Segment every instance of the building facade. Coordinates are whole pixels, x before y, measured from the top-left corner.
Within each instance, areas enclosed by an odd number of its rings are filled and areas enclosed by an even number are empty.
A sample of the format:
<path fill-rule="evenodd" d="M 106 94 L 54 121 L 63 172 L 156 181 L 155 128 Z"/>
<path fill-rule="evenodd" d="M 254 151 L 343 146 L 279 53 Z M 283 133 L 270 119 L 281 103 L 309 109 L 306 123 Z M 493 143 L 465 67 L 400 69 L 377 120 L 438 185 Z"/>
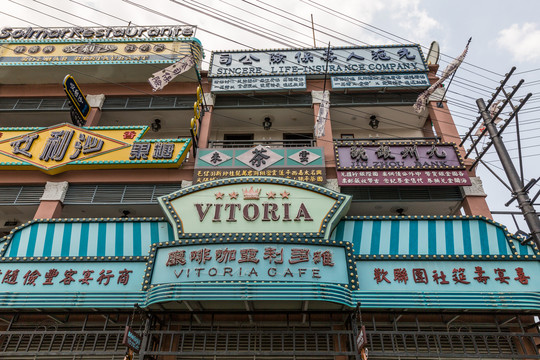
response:
<path fill-rule="evenodd" d="M 331 48 L 218 51 L 204 61 L 201 42 L 194 37 L 195 27 L 153 26 L 148 27 L 15 29 L 0 30 L 0 227 L 0 351 L 2 359 L 122 359 L 126 356 L 141 359 L 439 359 L 443 358 L 538 359 L 539 249 L 492 220 L 480 179 L 468 168 L 458 134 L 442 93 L 436 91 L 420 114 L 412 108 L 419 94 L 436 81 L 437 64 L 428 64 L 419 45 Z"/>

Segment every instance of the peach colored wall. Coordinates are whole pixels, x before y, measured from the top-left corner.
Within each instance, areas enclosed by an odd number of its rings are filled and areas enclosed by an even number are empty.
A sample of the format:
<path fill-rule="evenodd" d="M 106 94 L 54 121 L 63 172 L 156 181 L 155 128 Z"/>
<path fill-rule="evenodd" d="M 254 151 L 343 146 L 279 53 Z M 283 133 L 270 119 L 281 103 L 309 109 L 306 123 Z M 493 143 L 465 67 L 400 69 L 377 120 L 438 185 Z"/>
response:
<path fill-rule="evenodd" d="M 56 218 L 61 217 L 62 208 L 62 204 L 60 201 L 48 200 L 42 200 L 34 216 L 34 219 L 49 218 Z"/>

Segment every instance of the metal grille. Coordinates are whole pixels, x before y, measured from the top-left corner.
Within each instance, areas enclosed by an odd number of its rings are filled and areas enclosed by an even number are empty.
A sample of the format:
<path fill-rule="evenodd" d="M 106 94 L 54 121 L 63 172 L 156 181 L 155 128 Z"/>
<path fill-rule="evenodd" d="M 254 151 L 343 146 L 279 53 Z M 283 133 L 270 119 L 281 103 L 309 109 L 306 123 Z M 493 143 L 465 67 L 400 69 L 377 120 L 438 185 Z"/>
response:
<path fill-rule="evenodd" d="M 44 186 L 2 186 L 0 189 L 0 205 L 34 205 L 39 204 L 44 191 Z"/>
<path fill-rule="evenodd" d="M 239 313 L 209 312 L 177 313 L 168 311 L 151 313 L 147 319 L 136 315 L 133 327 L 139 334 L 145 334 L 141 351 L 146 359 L 198 359 L 228 360 L 239 359 L 264 360 L 288 359 L 303 360 L 311 359 L 328 360 L 338 357 L 349 360 L 357 359 L 351 319 L 348 312 L 311 312 L 269 313 L 251 312 Z M 392 314 L 382 311 L 363 314 L 370 359 L 382 360 L 407 359 L 427 360 L 436 359 L 540 359 L 538 348 L 540 337 L 533 315 L 501 314 L 449 314 L 441 315 L 433 313 L 411 314 L 407 312 Z M 14 313 L 0 315 L 0 357 L 4 360 L 39 359 L 94 359 L 121 359 L 126 350 L 121 344 L 125 324 L 129 324 L 131 312 L 111 314 L 97 311 L 90 314 L 70 313 L 56 314 L 44 312 L 23 315 Z"/>
<path fill-rule="evenodd" d="M 102 107 L 105 110 L 137 110 L 160 109 L 164 110 L 171 109 L 191 109 L 195 100 L 195 96 L 172 96 L 170 97 L 107 97 Z M 0 98 L 0 112 L 5 111 L 69 111 L 70 107 L 67 99 L 65 98 L 26 98 L 22 99 L 16 98 Z"/>
<path fill-rule="evenodd" d="M 64 204 L 151 204 L 157 204 L 157 198 L 161 196 L 169 194 L 182 188 L 179 184 L 135 185 L 116 185 L 106 184 L 104 185 L 71 185 L 68 189 L 66 196 L 64 200 Z"/>
<path fill-rule="evenodd" d="M 51 314 L 46 313 L 37 315 L 29 315 L 13 314 L 9 322 L 3 314 L 1 319 L 8 323 L 0 328 L 0 359 L 5 360 L 48 359 L 62 360 L 66 359 L 97 360 L 104 360 L 123 359 L 126 349 L 121 343 L 124 333 L 124 327 L 127 322 L 127 314 L 120 315 L 103 313 L 87 314 Z"/>
<path fill-rule="evenodd" d="M 489 316 L 488 321 L 484 320 L 480 322 L 464 320 L 460 320 L 460 315 L 449 315 L 446 321 L 429 322 L 421 319 L 416 315 L 396 314 L 385 321 L 376 321 L 374 316 L 370 322 L 365 322 L 370 359 L 439 359 L 444 358 L 463 359 L 467 358 L 482 359 L 540 359 L 540 354 L 537 346 L 540 342 L 540 335 L 538 331 L 538 324 L 534 324 L 533 316 L 523 317 L 530 322 L 525 325 L 519 316 Z M 409 316 L 405 321 L 402 316 Z"/>
<path fill-rule="evenodd" d="M 161 356 L 183 354 L 177 359 L 218 359 L 222 360 L 235 359 L 289 359 L 306 360 L 310 359 L 329 360 L 339 355 L 344 356 L 351 356 L 355 353 L 351 345 L 353 341 L 353 336 L 351 332 L 346 330 L 332 330 L 328 327 L 306 327 L 268 328 L 262 327 L 236 328 L 226 328 L 218 327 L 212 328 L 182 328 L 176 331 L 154 331 L 150 333 L 155 340 L 155 350 L 146 351 L 146 355 Z"/>

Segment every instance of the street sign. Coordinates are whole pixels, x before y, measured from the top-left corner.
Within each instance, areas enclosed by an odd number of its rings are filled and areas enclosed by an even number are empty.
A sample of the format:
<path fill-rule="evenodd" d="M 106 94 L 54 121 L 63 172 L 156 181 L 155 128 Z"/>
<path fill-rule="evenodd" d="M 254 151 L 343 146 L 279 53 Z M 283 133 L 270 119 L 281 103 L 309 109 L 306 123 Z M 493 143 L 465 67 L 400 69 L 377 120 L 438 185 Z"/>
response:
<path fill-rule="evenodd" d="M 80 88 L 73 77 L 70 75 L 66 75 L 63 82 L 65 92 L 79 115 L 84 119 L 85 121 L 91 109 L 91 108 Z"/>
<path fill-rule="evenodd" d="M 139 353 L 141 348 L 142 338 L 140 335 L 135 332 L 134 331 L 131 327 L 127 326 L 126 326 L 122 344 L 126 346 L 134 352 Z"/>
<path fill-rule="evenodd" d="M 356 339 L 357 351 L 360 353 L 363 348 L 367 345 L 367 338 L 366 333 L 365 326 L 361 326 L 357 335 Z"/>

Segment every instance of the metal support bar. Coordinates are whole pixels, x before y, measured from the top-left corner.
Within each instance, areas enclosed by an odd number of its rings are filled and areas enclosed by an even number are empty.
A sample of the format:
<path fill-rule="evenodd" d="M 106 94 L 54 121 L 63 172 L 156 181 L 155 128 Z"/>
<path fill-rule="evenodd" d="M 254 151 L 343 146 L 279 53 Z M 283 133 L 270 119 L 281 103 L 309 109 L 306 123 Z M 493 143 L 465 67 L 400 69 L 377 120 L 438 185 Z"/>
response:
<path fill-rule="evenodd" d="M 501 91 L 508 81 L 513 73 L 516 69 L 516 67 L 512 67 L 510 71 L 506 76 L 499 87 L 497 87 L 496 91 L 492 96 L 487 105 L 488 109 L 490 107 L 494 100 L 498 95 L 500 91 Z M 479 123 L 482 118 L 480 115 L 463 139 L 459 145 L 460 147 L 464 144 L 467 139 L 467 138 L 471 136 L 474 129 Z"/>
<path fill-rule="evenodd" d="M 523 185 L 502 139 L 490 115 L 487 110 L 483 99 L 478 99 L 476 102 L 485 123 L 491 139 L 494 145 L 514 193 L 516 193 L 516 197 L 520 208 L 529 227 L 533 239 L 536 245 L 540 247 L 540 221 L 526 191 L 524 191 Z"/>
<path fill-rule="evenodd" d="M 517 108 L 515 112 L 513 112 L 509 119 L 507 119 L 498 132 L 497 134 L 498 138 L 510 123 L 512 119 L 516 116 L 520 109 L 524 106 L 527 101 L 532 95 L 530 92 L 523 100 Z M 470 169 L 471 170 L 473 169 L 481 158 L 489 149 L 493 143 L 494 142 L 490 142 L 482 151 L 482 152 L 479 156 L 474 162 Z M 495 130 L 496 128 L 495 124 L 494 123 L 493 126 Z M 484 132 L 487 131 L 487 126 L 484 131 Z M 490 137 L 492 137 L 491 134 Z"/>
<path fill-rule="evenodd" d="M 509 95 L 509 97 L 506 97 L 503 103 L 493 117 L 496 119 L 500 114 L 504 108 L 509 102 L 511 97 L 515 95 L 515 94 L 523 83 L 525 80 L 521 79 L 516 86 L 514 86 L 512 91 Z M 488 132 L 487 126 L 482 132 L 480 136 L 473 142 L 470 149 L 466 153 L 465 157 L 466 159 L 479 142 L 486 132 Z M 526 100 L 521 102 L 517 109 L 512 112 L 512 116 L 505 123 L 509 123 L 512 118 L 519 110 L 523 106 Z M 484 123 L 486 121 L 484 118 Z M 485 151 L 481 154 L 485 153 Z M 486 108 L 487 110 L 487 105 Z M 490 117 L 491 119 L 491 114 Z"/>

